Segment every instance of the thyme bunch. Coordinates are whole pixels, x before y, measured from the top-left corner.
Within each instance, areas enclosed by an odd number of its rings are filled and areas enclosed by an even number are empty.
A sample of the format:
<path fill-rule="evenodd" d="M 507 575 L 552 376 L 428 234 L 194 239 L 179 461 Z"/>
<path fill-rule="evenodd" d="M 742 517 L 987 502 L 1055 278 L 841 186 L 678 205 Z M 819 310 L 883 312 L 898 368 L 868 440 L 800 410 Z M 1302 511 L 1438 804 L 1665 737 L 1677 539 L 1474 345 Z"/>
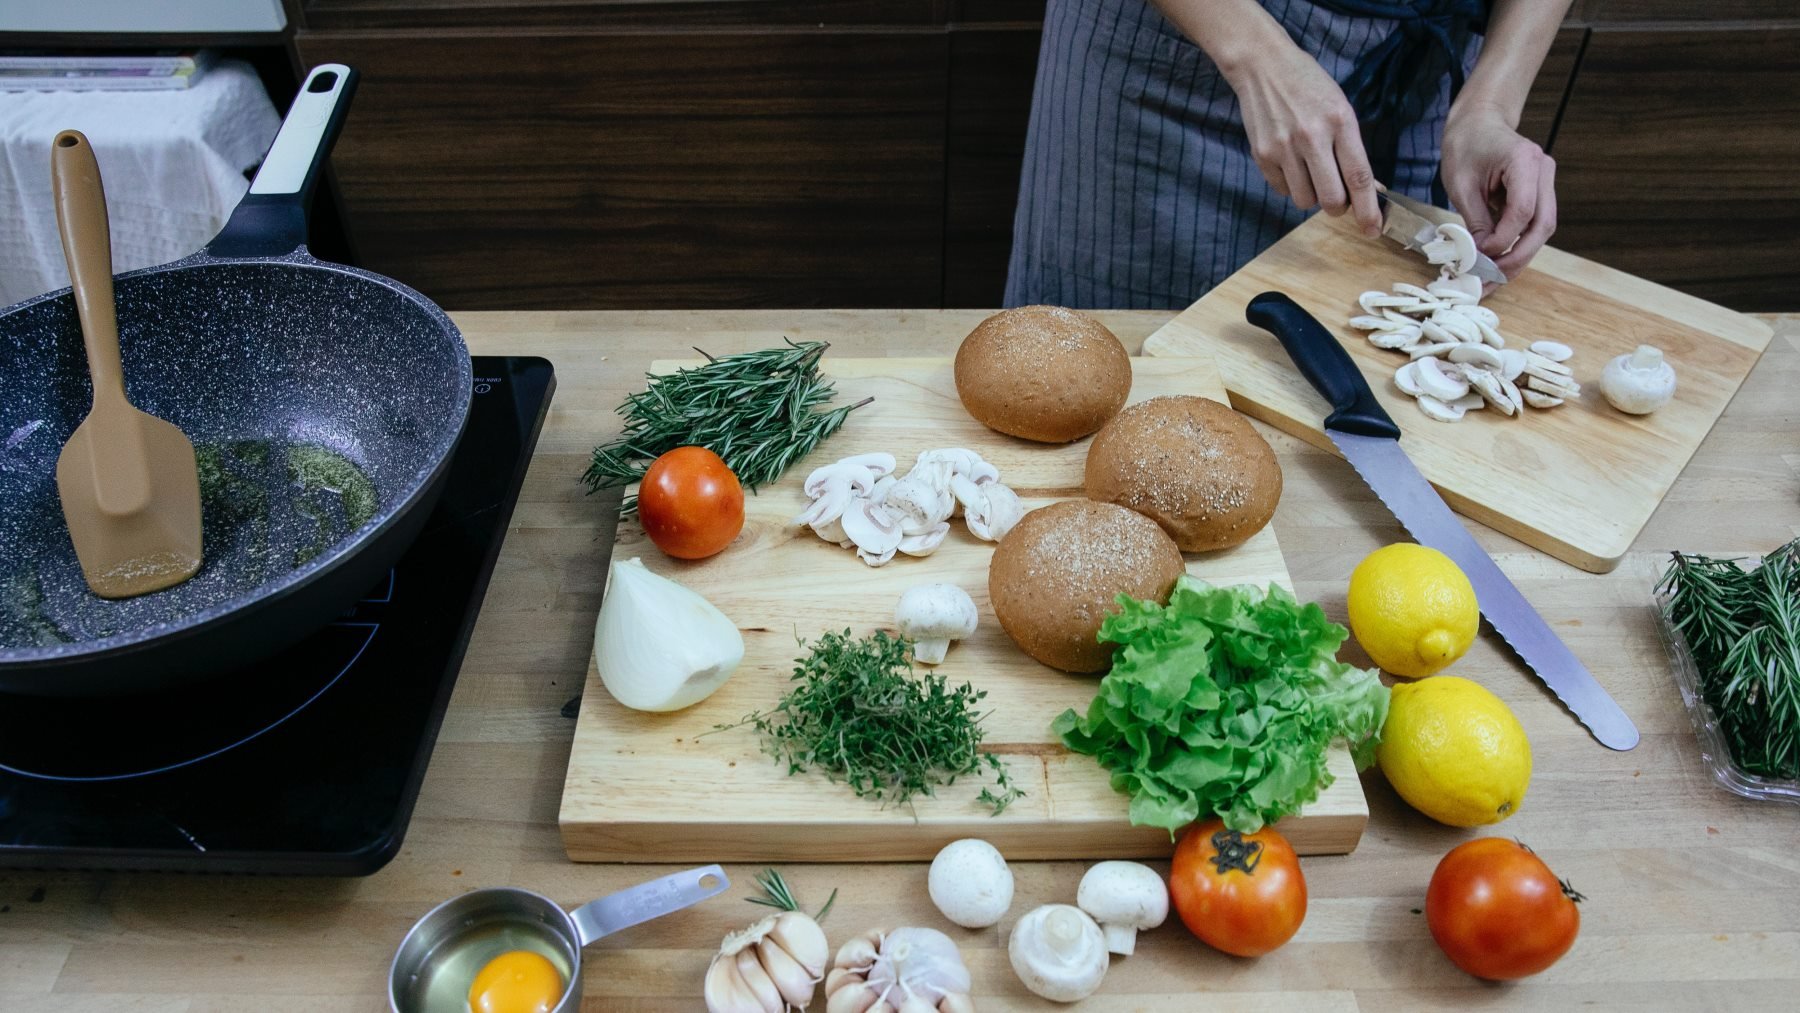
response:
<path fill-rule="evenodd" d="M 996 814 L 1025 793 L 1013 785 L 1001 760 L 980 748 L 984 733 L 976 707 L 987 694 L 966 683 L 952 688 L 945 677 L 932 672 L 913 678 L 909 641 L 879 631 L 858 641 L 846 630 L 822 635 L 796 663 L 792 687 L 771 710 L 751 713 L 735 724 L 716 726 L 719 731 L 750 725 L 762 736 L 764 750 L 788 767 L 789 776 L 817 769 L 833 781 L 844 780 L 857 796 L 905 805 L 918 795 L 931 796 L 963 775 L 991 774 L 995 782 L 976 797 Z"/>
<path fill-rule="evenodd" d="M 784 471 L 842 426 L 849 413 L 870 400 L 822 411 L 815 410 L 833 398 L 834 386 L 820 375 L 819 360 L 829 345 L 825 342 L 788 342 L 784 346 L 714 358 L 703 351 L 707 364 L 666 375 L 649 375 L 645 390 L 629 395 L 616 411 L 625 421 L 620 435 L 595 449 L 583 479 L 590 493 L 638 482 L 654 458 L 679 446 L 701 445 L 717 453 L 750 491 L 778 479 Z M 636 496 L 629 496 L 622 505 L 626 517 L 636 512 Z"/>
<path fill-rule="evenodd" d="M 1668 593 L 1667 616 L 1687 641 L 1697 667 L 1702 695 L 1717 716 L 1735 763 L 1754 776 L 1800 779 L 1800 538 L 1767 555 L 1757 567 L 1745 570 L 1737 560 L 1676 553 L 1657 589 Z"/>

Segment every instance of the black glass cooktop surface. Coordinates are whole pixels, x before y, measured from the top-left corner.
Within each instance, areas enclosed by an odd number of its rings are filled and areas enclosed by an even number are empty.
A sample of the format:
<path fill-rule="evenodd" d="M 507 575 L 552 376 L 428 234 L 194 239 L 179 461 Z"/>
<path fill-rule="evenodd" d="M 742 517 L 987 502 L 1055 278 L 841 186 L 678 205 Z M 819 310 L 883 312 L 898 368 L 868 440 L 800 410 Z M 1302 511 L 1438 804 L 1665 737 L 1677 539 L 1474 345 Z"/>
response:
<path fill-rule="evenodd" d="M 550 363 L 538 358 L 474 357 L 475 387 L 468 427 L 453 459 L 445 491 L 419 539 L 385 578 L 336 621 L 282 654 L 201 684 L 154 696 L 93 700 L 42 699 L 0 695 L 0 867 L 134 869 L 364 876 L 383 866 L 397 852 L 555 384 Z"/>

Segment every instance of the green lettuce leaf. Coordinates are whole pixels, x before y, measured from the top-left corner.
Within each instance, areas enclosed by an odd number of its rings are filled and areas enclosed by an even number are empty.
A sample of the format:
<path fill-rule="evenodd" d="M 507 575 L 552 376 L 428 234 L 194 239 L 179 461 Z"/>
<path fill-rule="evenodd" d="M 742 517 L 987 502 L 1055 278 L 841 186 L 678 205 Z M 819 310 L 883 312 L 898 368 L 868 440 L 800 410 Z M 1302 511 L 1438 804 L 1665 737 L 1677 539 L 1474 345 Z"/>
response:
<path fill-rule="evenodd" d="M 1175 830 L 1215 813 L 1232 829 L 1249 834 L 1311 802 L 1332 782 L 1324 757 L 1333 741 L 1349 742 L 1359 769 L 1371 763 L 1390 697 L 1374 669 L 1360 669 L 1335 660 L 1348 631 L 1330 621 L 1316 603 L 1301 604 L 1284 588 L 1220 587 L 1183 575 L 1166 605 L 1119 596 L 1120 611 L 1103 622 L 1098 639 L 1119 645 L 1112 666 L 1084 715 L 1071 710 L 1056 718 L 1051 728 L 1070 750 L 1092 756 L 1110 771 L 1113 789 L 1131 795 L 1130 822 Z"/>

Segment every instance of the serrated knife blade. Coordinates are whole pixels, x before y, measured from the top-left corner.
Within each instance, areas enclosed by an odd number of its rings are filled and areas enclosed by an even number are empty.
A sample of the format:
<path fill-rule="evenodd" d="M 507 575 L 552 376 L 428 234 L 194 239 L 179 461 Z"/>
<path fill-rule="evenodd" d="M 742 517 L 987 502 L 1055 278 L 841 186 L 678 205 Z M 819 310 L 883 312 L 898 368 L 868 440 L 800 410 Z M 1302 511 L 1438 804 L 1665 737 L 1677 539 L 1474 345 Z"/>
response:
<path fill-rule="evenodd" d="M 1381 408 L 1357 366 L 1332 335 L 1295 302 L 1283 294 L 1270 292 L 1254 298 L 1247 309 L 1248 322 L 1276 334 L 1303 376 L 1332 404 L 1334 411 L 1325 421 L 1325 432 L 1359 474 L 1417 541 L 1445 553 L 1461 568 L 1473 585 L 1481 612 L 1512 649 L 1601 744 L 1616 750 L 1631 750 L 1640 740 L 1635 726 L 1463 526 L 1406 455 L 1399 442 L 1400 431 Z"/>

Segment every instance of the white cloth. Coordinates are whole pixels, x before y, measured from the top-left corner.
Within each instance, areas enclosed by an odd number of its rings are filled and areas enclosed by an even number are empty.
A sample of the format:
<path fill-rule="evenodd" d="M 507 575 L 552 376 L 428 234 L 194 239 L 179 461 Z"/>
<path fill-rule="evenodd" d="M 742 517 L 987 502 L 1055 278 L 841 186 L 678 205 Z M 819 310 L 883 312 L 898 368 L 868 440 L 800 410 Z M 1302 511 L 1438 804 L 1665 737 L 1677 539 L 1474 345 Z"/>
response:
<path fill-rule="evenodd" d="M 106 193 L 115 273 L 170 262 L 198 250 L 214 237 L 249 186 L 243 172 L 259 162 L 279 129 L 280 119 L 253 69 L 239 61 L 220 61 L 192 89 L 162 92 L 0 92 L 0 308 L 69 284 L 50 187 L 50 154 L 52 137 L 65 128 L 83 131 L 95 151 Z"/>

